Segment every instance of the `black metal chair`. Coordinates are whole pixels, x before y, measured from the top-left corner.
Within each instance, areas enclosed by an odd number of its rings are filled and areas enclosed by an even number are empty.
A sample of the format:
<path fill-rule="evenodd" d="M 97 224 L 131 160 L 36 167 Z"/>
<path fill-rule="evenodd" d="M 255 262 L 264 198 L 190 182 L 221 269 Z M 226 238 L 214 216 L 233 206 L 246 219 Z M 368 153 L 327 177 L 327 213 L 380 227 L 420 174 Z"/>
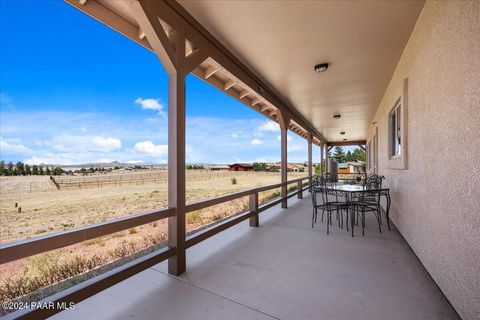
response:
<path fill-rule="evenodd" d="M 365 180 L 364 187 L 369 190 L 377 190 L 382 188 L 382 182 L 385 177 L 372 173 L 367 176 Z M 364 200 L 366 202 L 373 206 L 376 205 L 378 206 L 378 210 L 380 210 L 380 203 L 379 205 L 380 197 L 380 193 L 377 193 L 377 194 L 365 197 Z M 382 218 L 380 213 L 379 217 L 380 221 L 380 224 L 383 224 Z"/>
<path fill-rule="evenodd" d="M 352 195 L 352 200 L 351 205 L 353 205 L 354 215 L 358 221 L 359 217 L 362 225 L 362 235 L 365 235 L 364 228 L 365 230 L 365 212 L 373 212 L 377 220 L 379 231 L 382 234 L 381 227 L 381 221 L 380 198 L 381 189 L 368 189 L 365 191 L 359 192 Z"/>
<path fill-rule="evenodd" d="M 323 217 L 326 210 L 327 214 L 327 234 L 329 234 L 329 226 L 332 225 L 332 220 L 331 216 L 333 212 L 337 212 L 337 219 L 339 222 L 339 227 L 343 228 L 343 211 L 347 211 L 346 218 L 346 222 L 347 230 L 348 232 L 348 208 L 346 203 L 339 201 L 337 190 L 329 189 L 327 183 L 323 184 L 321 183 L 313 188 L 312 197 L 313 210 L 312 213 L 312 229 L 317 221 L 318 210 L 322 210 L 321 220 L 323 223 Z M 333 196 L 333 200 L 328 198 Z"/>

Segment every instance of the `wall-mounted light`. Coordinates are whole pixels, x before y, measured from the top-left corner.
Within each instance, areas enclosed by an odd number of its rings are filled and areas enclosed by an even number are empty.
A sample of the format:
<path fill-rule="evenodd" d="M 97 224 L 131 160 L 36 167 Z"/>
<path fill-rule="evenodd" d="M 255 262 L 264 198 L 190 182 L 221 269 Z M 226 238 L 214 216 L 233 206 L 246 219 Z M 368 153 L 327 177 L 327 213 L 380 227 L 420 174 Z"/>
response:
<path fill-rule="evenodd" d="M 318 73 L 324 72 L 328 69 L 329 65 L 329 63 L 323 63 L 315 65 L 314 70 Z"/>
<path fill-rule="evenodd" d="M 345 135 L 345 132 L 343 131 L 339 133 L 342 135 Z"/>
<path fill-rule="evenodd" d="M 335 119 L 337 119 L 341 118 L 341 115 L 339 114 L 334 114 L 333 117 Z"/>

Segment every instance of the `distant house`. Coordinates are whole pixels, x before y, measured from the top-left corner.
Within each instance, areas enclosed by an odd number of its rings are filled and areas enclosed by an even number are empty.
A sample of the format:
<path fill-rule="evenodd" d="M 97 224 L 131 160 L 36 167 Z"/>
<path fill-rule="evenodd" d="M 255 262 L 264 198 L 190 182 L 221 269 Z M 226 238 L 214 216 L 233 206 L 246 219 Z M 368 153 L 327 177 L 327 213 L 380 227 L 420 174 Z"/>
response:
<path fill-rule="evenodd" d="M 287 164 L 287 171 L 290 172 L 301 172 L 305 171 L 305 167 L 303 165 L 295 164 Z"/>
<path fill-rule="evenodd" d="M 306 168 L 302 165 L 289 163 L 287 165 L 287 172 L 303 172 L 305 169 Z M 279 163 L 268 165 L 265 171 L 269 172 L 280 171 L 281 171 L 281 164 Z"/>
<path fill-rule="evenodd" d="M 244 163 L 235 163 L 229 166 L 229 171 L 251 171 L 253 170 L 253 166 L 252 164 Z"/>
<path fill-rule="evenodd" d="M 230 170 L 230 166 L 226 165 L 213 165 L 209 167 L 210 170 L 217 171 L 226 171 Z M 237 169 L 236 171 L 238 171 Z"/>
<path fill-rule="evenodd" d="M 348 162 L 344 163 L 339 163 L 338 166 L 338 173 L 341 174 L 347 174 L 364 173 L 365 171 L 365 163 L 363 162 Z"/>

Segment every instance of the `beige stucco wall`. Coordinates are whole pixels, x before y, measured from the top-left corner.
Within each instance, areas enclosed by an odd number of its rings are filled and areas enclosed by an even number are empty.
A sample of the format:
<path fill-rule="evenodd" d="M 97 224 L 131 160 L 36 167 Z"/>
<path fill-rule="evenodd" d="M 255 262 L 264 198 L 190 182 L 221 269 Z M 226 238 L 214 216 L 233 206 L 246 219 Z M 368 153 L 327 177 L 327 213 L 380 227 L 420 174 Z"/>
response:
<path fill-rule="evenodd" d="M 443 292 L 462 318 L 466 320 L 480 319 L 480 1 L 463 2 L 457 1 L 428 1 L 425 6 L 373 120 L 378 126 L 378 172 L 386 177 L 385 185 L 391 188 L 393 196 L 392 219 L 397 227 Z M 408 170 L 388 170 L 387 115 L 405 78 L 408 78 Z M 369 139 L 375 131 L 373 124 L 369 131 Z"/>

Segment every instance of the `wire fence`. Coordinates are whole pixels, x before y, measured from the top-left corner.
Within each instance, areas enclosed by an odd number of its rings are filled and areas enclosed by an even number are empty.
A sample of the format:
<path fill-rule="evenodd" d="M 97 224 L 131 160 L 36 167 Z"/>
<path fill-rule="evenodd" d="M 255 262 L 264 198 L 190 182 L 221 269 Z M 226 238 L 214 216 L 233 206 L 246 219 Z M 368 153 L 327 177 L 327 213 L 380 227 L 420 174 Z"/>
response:
<path fill-rule="evenodd" d="M 52 182 L 58 189 L 75 188 L 90 188 L 108 186 L 119 186 L 163 183 L 167 183 L 168 179 L 168 171 L 164 170 L 163 171 L 119 174 L 105 174 L 89 175 L 77 177 L 51 177 Z M 186 170 L 186 181 L 198 181 L 217 178 L 227 177 L 231 178 L 241 176 L 278 176 L 281 174 L 277 172 L 247 171 L 223 171 L 201 170 Z"/>

